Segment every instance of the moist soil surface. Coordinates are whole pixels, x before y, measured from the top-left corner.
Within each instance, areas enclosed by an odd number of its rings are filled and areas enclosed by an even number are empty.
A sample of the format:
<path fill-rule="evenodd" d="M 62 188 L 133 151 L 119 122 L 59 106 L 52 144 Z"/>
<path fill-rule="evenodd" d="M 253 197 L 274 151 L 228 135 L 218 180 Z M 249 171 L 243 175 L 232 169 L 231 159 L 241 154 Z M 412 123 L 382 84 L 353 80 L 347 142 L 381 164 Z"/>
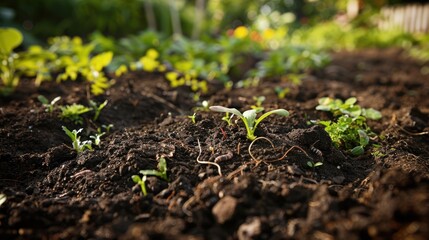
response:
<path fill-rule="evenodd" d="M 0 239 L 350 239 L 427 239 L 429 231 L 429 75 L 422 74 L 429 66 L 412 60 L 399 49 L 376 50 L 371 50 L 332 53 L 332 63 L 323 69 L 309 72 L 299 86 L 274 78 L 265 80 L 255 87 L 226 90 L 216 84 L 211 85 L 211 92 L 203 96 L 212 105 L 222 105 L 247 111 L 254 103 L 253 96 L 265 96 L 264 111 L 279 108 L 290 110 L 290 117 L 270 116 L 259 125 L 255 135 L 262 137 L 251 145 L 242 122 L 233 120 L 231 126 L 221 119 L 224 114 L 197 109 L 189 88 L 170 88 L 167 81 L 159 74 L 133 72 L 120 77 L 105 95 L 94 98 L 97 102 L 110 101 L 96 122 L 92 120 L 93 113 L 85 113 L 82 126 L 58 118 L 60 109 L 48 114 L 36 97 L 41 94 L 50 99 L 61 95 L 60 105 L 76 103 L 88 105 L 88 86 L 82 81 L 57 83 L 47 82 L 36 88 L 31 79 L 23 80 L 13 96 L 0 99 L 0 192 L 8 197 L 0 207 Z M 308 124 L 309 120 L 333 118 L 328 113 L 315 110 L 319 98 L 326 96 L 344 99 L 354 96 L 362 107 L 381 110 L 383 119 L 367 123 L 378 136 L 371 139 L 371 146 L 359 157 L 351 156 L 347 150 L 335 148 L 328 135 L 321 126 Z M 72 129 L 84 128 L 81 134 L 84 141 L 103 124 L 114 124 L 113 130 L 101 137 L 101 144 L 92 150 L 78 153 L 72 149 L 70 140 L 62 130 L 62 125 Z M 168 181 L 151 176 L 146 180 L 147 196 L 131 179 L 141 170 L 156 169 L 161 158 L 166 160 Z M 273 89 L 277 86 L 291 88 L 285 99 L 279 99 Z M 308 161 L 323 162 L 322 166 L 311 168 L 306 165 Z M 188 117 L 196 112 L 195 124 Z"/>

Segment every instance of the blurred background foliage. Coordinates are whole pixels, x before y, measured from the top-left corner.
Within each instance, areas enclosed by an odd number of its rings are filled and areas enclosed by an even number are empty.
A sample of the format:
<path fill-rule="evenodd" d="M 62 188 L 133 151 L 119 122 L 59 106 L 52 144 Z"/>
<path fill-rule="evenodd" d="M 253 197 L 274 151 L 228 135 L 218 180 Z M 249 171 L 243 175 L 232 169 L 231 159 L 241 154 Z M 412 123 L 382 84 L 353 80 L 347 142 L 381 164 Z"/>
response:
<path fill-rule="evenodd" d="M 288 24 L 289 29 L 297 29 L 303 26 L 312 26 L 345 13 L 348 2 L 358 0 L 236 0 L 232 1 L 212 0 L 91 0 L 39 0 L 35 1 L 21 0 L 2 0 L 0 4 L 0 26 L 14 27 L 20 30 L 25 36 L 24 46 L 43 43 L 50 37 L 63 35 L 87 37 L 96 32 L 115 38 L 119 38 L 151 29 L 168 36 L 174 33 L 179 33 L 185 36 L 196 38 L 202 35 L 213 36 L 241 25 L 252 26 L 262 29 L 269 27 L 275 28 Z M 364 1 L 360 0 L 366 11 L 371 12 L 386 4 L 397 4 L 411 1 L 385 0 Z M 364 24 L 369 15 L 361 14 L 361 19 L 355 19 L 356 24 Z"/>

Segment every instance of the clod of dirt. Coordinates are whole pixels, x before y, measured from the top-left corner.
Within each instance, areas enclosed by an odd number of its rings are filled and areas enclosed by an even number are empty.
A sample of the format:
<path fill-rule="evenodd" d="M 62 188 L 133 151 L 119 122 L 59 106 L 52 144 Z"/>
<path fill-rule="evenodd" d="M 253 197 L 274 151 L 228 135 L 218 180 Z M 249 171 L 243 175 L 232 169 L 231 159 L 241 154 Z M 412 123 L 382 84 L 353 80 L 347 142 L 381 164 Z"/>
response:
<path fill-rule="evenodd" d="M 238 230 L 238 236 L 239 240 L 247 240 L 256 239 L 261 233 L 261 220 L 258 218 L 254 218 L 254 219 L 247 223 L 241 224 Z"/>
<path fill-rule="evenodd" d="M 213 208 L 212 213 L 219 224 L 223 224 L 232 218 L 236 210 L 238 204 L 238 200 L 236 198 L 229 196 L 225 196 L 225 197 L 219 200 Z"/>
<path fill-rule="evenodd" d="M 346 157 L 338 150 L 334 147 L 332 141 L 329 136 L 327 132 L 323 128 L 323 126 L 315 125 L 307 129 L 295 129 L 287 134 L 287 139 L 292 143 L 290 144 L 295 144 L 303 148 L 314 160 L 321 161 L 325 160 L 331 162 L 335 164 L 343 162 L 346 160 Z"/>

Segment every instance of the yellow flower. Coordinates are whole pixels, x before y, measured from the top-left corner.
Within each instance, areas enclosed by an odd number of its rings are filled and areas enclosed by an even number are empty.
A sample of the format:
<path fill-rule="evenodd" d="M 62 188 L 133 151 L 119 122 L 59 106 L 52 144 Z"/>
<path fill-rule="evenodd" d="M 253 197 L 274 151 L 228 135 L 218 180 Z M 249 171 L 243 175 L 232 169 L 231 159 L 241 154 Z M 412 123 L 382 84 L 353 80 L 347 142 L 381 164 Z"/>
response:
<path fill-rule="evenodd" d="M 119 66 L 115 71 L 115 75 L 118 77 L 127 72 L 128 70 L 127 66 L 122 64 L 122 65 Z"/>
<path fill-rule="evenodd" d="M 241 39 L 246 38 L 249 33 L 248 29 L 247 28 L 243 26 L 241 26 L 237 27 L 234 31 L 234 37 Z"/>
<path fill-rule="evenodd" d="M 155 71 L 160 64 L 159 62 L 147 56 L 145 56 L 140 59 L 140 63 L 142 64 L 142 67 L 144 71 L 151 72 Z"/>
<path fill-rule="evenodd" d="M 146 56 L 155 60 L 156 59 L 158 58 L 159 54 L 155 49 L 151 48 L 152 49 L 148 49 L 146 53 Z"/>
<path fill-rule="evenodd" d="M 269 28 L 267 29 L 265 29 L 262 34 L 263 39 L 265 40 L 269 40 L 273 38 L 275 34 L 275 31 L 273 29 Z"/>

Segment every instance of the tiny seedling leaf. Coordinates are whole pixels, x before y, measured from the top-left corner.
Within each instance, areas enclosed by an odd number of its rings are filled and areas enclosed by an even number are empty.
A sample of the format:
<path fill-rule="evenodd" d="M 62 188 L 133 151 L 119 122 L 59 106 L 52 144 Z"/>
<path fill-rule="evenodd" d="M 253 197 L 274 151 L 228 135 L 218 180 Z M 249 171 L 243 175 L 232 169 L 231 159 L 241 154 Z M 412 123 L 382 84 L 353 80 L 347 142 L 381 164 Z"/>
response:
<path fill-rule="evenodd" d="M 208 108 L 212 111 L 218 112 L 222 112 L 226 113 L 227 112 L 231 113 L 240 117 L 244 117 L 243 116 L 241 113 L 241 112 L 234 108 L 228 108 L 221 106 L 211 106 Z"/>
<path fill-rule="evenodd" d="M 351 152 L 352 154 L 356 156 L 361 155 L 364 153 L 364 149 L 363 146 L 357 146 L 355 147 L 351 150 Z"/>
<path fill-rule="evenodd" d="M 382 114 L 378 111 L 372 108 L 367 108 L 369 109 L 364 109 L 363 114 L 366 117 L 373 120 L 378 120 L 382 118 Z"/>

